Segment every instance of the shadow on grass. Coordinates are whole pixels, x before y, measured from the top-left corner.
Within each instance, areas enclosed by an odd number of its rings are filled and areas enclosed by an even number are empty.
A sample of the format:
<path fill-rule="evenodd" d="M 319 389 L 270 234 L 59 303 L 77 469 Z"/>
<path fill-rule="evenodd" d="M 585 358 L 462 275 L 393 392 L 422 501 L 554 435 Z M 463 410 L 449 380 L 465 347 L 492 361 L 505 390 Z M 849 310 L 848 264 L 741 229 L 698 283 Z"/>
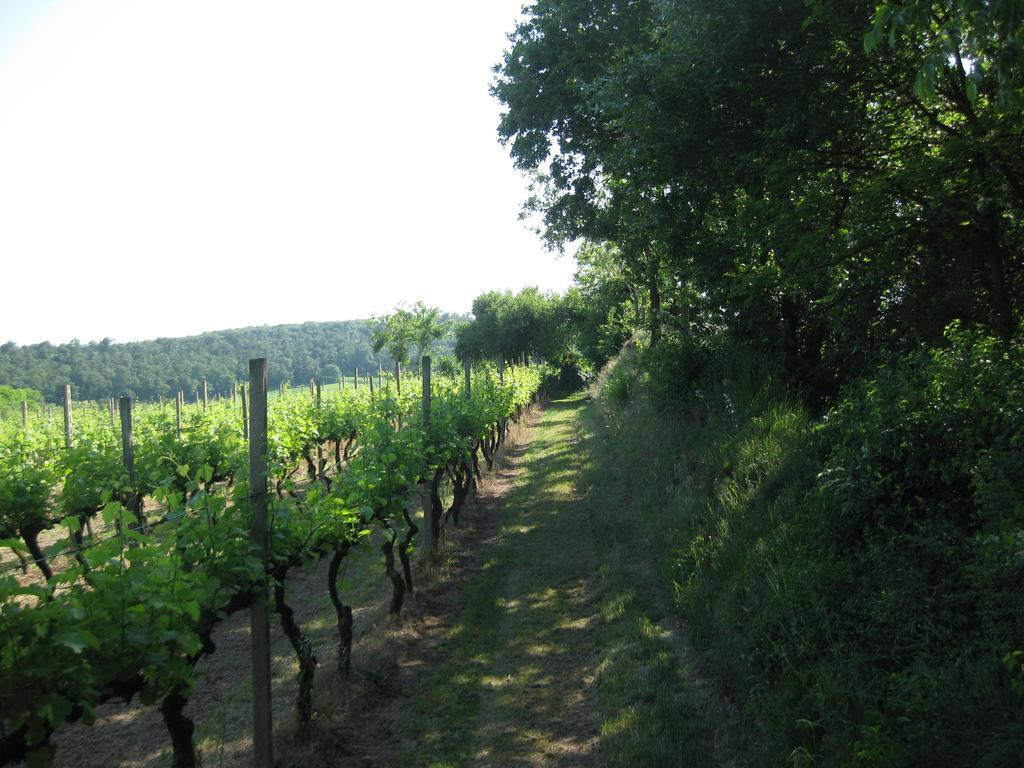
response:
<path fill-rule="evenodd" d="M 439 666 L 424 697 L 415 706 L 420 739 L 416 752 L 407 755 L 409 765 L 447 766 L 478 765 L 593 765 L 597 728 L 590 688 L 594 670 L 594 612 L 589 555 L 580 551 L 580 531 L 586 527 L 585 512 L 577 497 L 578 462 L 573 427 L 582 403 L 578 397 L 552 403 L 535 429 L 528 451 L 520 457 L 521 471 L 505 470 L 516 485 L 502 503 L 499 537 L 475 577 L 465 588 L 463 609 L 448 634 L 443 663 Z"/>

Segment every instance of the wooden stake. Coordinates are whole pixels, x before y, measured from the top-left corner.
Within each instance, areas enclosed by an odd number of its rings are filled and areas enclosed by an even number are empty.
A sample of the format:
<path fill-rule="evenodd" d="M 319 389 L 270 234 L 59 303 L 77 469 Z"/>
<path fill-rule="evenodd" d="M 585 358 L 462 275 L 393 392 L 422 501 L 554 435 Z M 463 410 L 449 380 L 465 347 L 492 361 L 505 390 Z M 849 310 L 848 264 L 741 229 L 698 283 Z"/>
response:
<path fill-rule="evenodd" d="M 64 430 L 65 434 L 65 445 L 69 450 L 72 446 L 72 401 L 71 384 L 65 384 L 63 391 Z"/>
<path fill-rule="evenodd" d="M 465 396 L 467 400 L 471 399 L 471 361 L 468 356 L 464 358 L 464 368 L 465 390 Z"/>
<path fill-rule="evenodd" d="M 202 388 L 202 402 L 203 410 L 206 411 L 208 407 L 208 385 L 206 380 L 204 378 Z"/>
<path fill-rule="evenodd" d="M 423 402 L 423 415 L 424 427 L 427 432 L 430 432 L 431 416 L 431 358 L 428 356 L 423 356 L 422 361 Z"/>
<path fill-rule="evenodd" d="M 22 405 L 22 420 L 23 428 L 27 429 L 28 425 L 28 414 L 29 410 L 27 401 L 23 400 Z"/>
<path fill-rule="evenodd" d="M 422 406 L 424 429 L 429 436 L 431 429 L 431 357 L 424 355 L 421 362 L 422 382 Z M 430 481 L 428 476 L 425 489 L 423 509 L 424 521 L 424 530 L 430 531 L 431 551 L 435 552 L 439 536 L 438 521 L 433 517 L 430 490 Z"/>
<path fill-rule="evenodd" d="M 180 440 L 182 435 L 182 424 L 183 394 L 183 390 L 179 389 L 175 402 L 176 420 L 176 430 L 178 439 Z"/>
<path fill-rule="evenodd" d="M 125 395 L 120 398 L 119 404 L 121 427 L 123 464 L 128 473 L 130 488 L 129 494 L 126 500 L 126 507 L 138 517 L 140 523 L 144 523 L 141 506 L 141 499 L 135 491 L 136 485 L 136 473 L 134 459 L 133 428 L 133 402 L 130 396 Z"/>
<path fill-rule="evenodd" d="M 248 406 L 246 385 L 242 384 L 241 387 L 241 399 L 243 428 L 243 437 L 247 442 L 249 438 L 249 425 Z"/>
<path fill-rule="evenodd" d="M 262 573 L 266 572 L 269 550 L 267 523 L 267 365 L 265 357 L 249 361 L 250 402 L 249 485 L 251 517 L 251 540 L 263 565 Z M 251 625 L 253 673 L 253 747 L 255 768 L 273 768 L 273 725 L 271 705 L 270 639 L 268 609 L 269 596 L 267 583 L 262 578 L 251 611 Z"/>
<path fill-rule="evenodd" d="M 396 361 L 394 366 L 395 370 L 394 374 L 396 383 L 396 394 L 400 396 L 401 392 L 401 366 L 400 362 Z"/>

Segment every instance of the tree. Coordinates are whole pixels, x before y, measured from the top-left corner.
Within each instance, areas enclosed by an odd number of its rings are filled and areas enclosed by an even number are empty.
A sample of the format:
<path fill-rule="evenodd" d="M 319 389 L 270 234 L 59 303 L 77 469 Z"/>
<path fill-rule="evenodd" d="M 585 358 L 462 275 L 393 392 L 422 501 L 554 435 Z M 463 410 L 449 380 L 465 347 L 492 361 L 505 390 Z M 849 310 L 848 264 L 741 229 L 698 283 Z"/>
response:
<path fill-rule="evenodd" d="M 386 351 L 394 361 L 404 366 L 408 364 L 409 347 L 417 340 L 417 328 L 414 314 L 402 307 L 398 307 L 392 314 L 383 317 L 378 320 L 378 324 L 372 335 L 372 348 L 374 352 Z"/>
<path fill-rule="evenodd" d="M 564 346 L 571 343 L 572 335 L 560 326 L 559 310 L 561 298 L 550 294 L 545 294 L 535 287 L 528 287 L 517 293 L 492 291 L 480 295 L 473 301 L 473 320 L 458 329 L 456 353 L 463 357 L 502 359 L 515 362 L 525 355 L 557 361 Z"/>
<path fill-rule="evenodd" d="M 1024 155 L 1013 150 L 1022 141 L 1024 62 L 1018 46 L 1024 30 L 1019 0 L 876 3 L 863 0 L 726 0 L 712 4 L 689 0 L 663 4 L 609 0 L 537 0 L 517 27 L 492 89 L 505 108 L 498 131 L 519 167 L 536 175 L 539 191 L 530 204 L 544 216 L 544 236 L 556 247 L 579 237 L 613 245 L 619 273 L 636 292 L 634 306 L 655 340 L 667 322 L 676 333 L 718 327 L 749 344 L 759 360 L 774 360 L 783 378 L 814 397 L 827 398 L 846 380 L 890 352 L 922 342 L 943 343 L 943 329 L 954 320 L 983 325 L 1007 338 L 1018 331 L 1024 284 Z"/>
<path fill-rule="evenodd" d="M 430 352 L 433 346 L 447 335 L 451 326 L 442 316 L 441 311 L 435 307 L 426 307 L 422 301 L 417 301 L 413 308 L 411 321 L 414 332 L 414 343 L 416 348 L 415 363 L 418 369 L 421 358 Z"/>
<path fill-rule="evenodd" d="M 335 382 L 340 381 L 343 375 L 341 369 L 335 364 L 331 363 L 323 367 L 322 372 L 324 379 L 330 382 Z"/>

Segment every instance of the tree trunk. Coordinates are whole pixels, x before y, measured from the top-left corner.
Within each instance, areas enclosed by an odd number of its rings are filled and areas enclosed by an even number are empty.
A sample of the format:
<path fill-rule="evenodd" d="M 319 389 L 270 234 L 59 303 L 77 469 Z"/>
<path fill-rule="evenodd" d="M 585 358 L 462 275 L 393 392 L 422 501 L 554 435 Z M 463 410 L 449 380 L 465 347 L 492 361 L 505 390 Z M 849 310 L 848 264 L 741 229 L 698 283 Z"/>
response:
<path fill-rule="evenodd" d="M 414 541 L 419 529 L 407 508 L 403 508 L 403 516 L 407 525 L 406 534 L 399 546 L 399 558 L 401 562 L 407 590 L 410 594 L 414 592 L 414 588 L 409 551 L 411 546 Z"/>
<path fill-rule="evenodd" d="M 33 524 L 22 528 L 21 535 L 35 563 L 42 573 L 48 582 L 53 576 L 53 572 L 38 542 L 38 536 L 42 529 L 41 526 Z"/>
<path fill-rule="evenodd" d="M 659 280 L 660 259 L 648 252 L 649 259 L 648 266 L 648 286 L 650 297 L 650 327 L 651 347 L 655 346 L 659 343 L 661 334 L 661 300 Z"/>
<path fill-rule="evenodd" d="M 435 471 L 430 487 L 431 525 L 431 543 L 434 548 L 439 542 L 443 511 L 443 507 L 440 496 L 440 484 L 444 476 L 444 469 L 442 468 Z"/>
<path fill-rule="evenodd" d="M 338 659 L 339 669 L 346 678 L 350 674 L 352 641 L 353 639 L 353 623 L 352 608 L 341 601 L 337 587 L 337 579 L 340 566 L 350 549 L 350 544 L 346 542 L 335 553 L 329 566 L 328 581 L 328 587 L 331 600 L 336 612 L 337 625 L 339 634 Z"/>
<path fill-rule="evenodd" d="M 405 587 L 404 579 L 396 572 L 394 565 L 394 545 L 398 536 L 394 531 L 388 530 L 388 538 L 382 546 L 382 550 L 385 556 L 386 574 L 392 584 L 393 592 L 390 612 L 397 616 L 400 612 L 404 601 Z"/>
<path fill-rule="evenodd" d="M 173 749 L 172 768 L 197 768 L 197 756 L 193 741 L 193 737 L 195 726 L 193 720 L 184 714 L 183 710 L 188 702 L 187 698 L 183 696 L 181 690 L 176 688 L 162 700 L 159 708 L 166 727 L 170 735 Z"/>
<path fill-rule="evenodd" d="M 305 728 L 312 720 L 312 696 L 314 676 L 318 662 L 311 641 L 303 635 L 294 618 L 294 611 L 285 601 L 284 575 L 275 583 L 274 590 L 276 609 L 281 619 L 281 625 L 295 652 L 299 662 L 299 688 L 297 698 L 297 710 L 300 727 Z"/>
<path fill-rule="evenodd" d="M 993 305 L 995 329 L 1003 341 L 1008 343 L 1013 337 L 1016 331 L 1016 322 L 1006 280 L 1006 261 L 1003 250 L 996 238 L 992 236 L 990 244 L 986 251 L 986 259 L 989 275 L 990 293 Z"/>

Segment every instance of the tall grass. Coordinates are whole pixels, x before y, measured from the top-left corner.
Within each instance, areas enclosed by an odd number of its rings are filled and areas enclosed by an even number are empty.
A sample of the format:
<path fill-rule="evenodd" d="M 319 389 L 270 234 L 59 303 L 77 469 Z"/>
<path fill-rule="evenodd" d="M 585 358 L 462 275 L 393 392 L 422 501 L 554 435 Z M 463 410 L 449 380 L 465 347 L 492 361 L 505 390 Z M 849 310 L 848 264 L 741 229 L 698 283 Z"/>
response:
<path fill-rule="evenodd" d="M 595 382 L 594 396 L 630 491 L 623 517 L 641 516 L 662 533 L 657 543 L 658 570 L 721 685 L 760 725 L 763 764 L 840 766 L 1024 765 L 1024 684 L 1015 652 L 1024 647 L 1024 515 L 1020 434 L 1024 423 L 1018 388 L 1024 366 L 976 340 L 945 355 L 924 353 L 913 361 L 897 361 L 851 390 L 821 419 L 777 388 L 736 345 L 682 342 L 653 353 L 624 352 Z M 964 375 L 988 360 L 988 374 Z"/>

